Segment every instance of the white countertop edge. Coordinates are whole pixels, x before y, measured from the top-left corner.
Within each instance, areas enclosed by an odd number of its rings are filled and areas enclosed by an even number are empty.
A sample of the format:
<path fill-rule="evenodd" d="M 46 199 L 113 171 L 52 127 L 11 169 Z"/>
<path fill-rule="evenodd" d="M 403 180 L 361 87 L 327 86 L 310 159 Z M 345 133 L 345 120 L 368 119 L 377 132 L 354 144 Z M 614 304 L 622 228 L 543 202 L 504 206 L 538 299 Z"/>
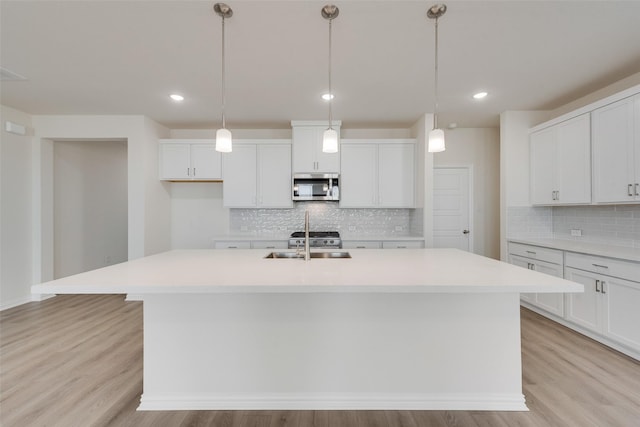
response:
<path fill-rule="evenodd" d="M 234 286 L 216 285 L 165 285 L 161 286 L 129 285 L 121 287 L 113 286 L 104 287 L 96 285 L 94 289 L 86 285 L 35 285 L 31 287 L 32 294 L 137 294 L 143 295 L 154 294 L 278 294 L 282 293 L 291 294 L 327 294 L 340 293 L 345 294 L 374 293 L 405 294 L 409 293 L 418 294 L 432 293 L 437 294 L 475 294 L 498 293 L 550 293 L 583 292 L 583 286 L 578 284 L 563 286 L 557 286 L 553 288 L 530 285 L 512 285 L 507 288 L 503 285 L 459 285 L 446 285 L 405 286 L 391 285 L 354 286 L 342 285 L 333 286 L 321 285 L 308 285 L 304 286 L 286 285 L 279 286 L 269 285 Z"/>
<path fill-rule="evenodd" d="M 217 235 L 212 238 L 213 241 L 268 241 L 273 240 L 284 241 L 288 241 L 291 233 L 284 235 L 252 235 L 248 234 L 228 235 Z M 425 236 L 381 236 L 369 235 L 365 236 L 359 235 L 350 235 L 341 233 L 341 239 L 344 241 L 423 241 Z"/>
<path fill-rule="evenodd" d="M 576 241 L 563 239 L 543 238 L 506 238 L 509 242 L 525 244 L 584 254 L 624 260 L 634 262 L 640 262 L 640 248 L 635 248 L 611 245 Z"/>

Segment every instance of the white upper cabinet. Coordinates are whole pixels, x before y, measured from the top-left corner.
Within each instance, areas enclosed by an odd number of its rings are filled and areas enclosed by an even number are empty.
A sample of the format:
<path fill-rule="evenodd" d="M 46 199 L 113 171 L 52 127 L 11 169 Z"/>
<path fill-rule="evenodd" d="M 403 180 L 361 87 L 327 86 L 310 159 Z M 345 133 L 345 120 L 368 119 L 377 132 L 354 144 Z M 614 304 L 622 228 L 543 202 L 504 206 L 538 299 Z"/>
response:
<path fill-rule="evenodd" d="M 530 138 L 531 170 L 531 202 L 535 205 L 591 204 L 591 162 L 590 115 L 586 113 L 571 119 L 531 133 Z"/>
<path fill-rule="evenodd" d="M 322 146 L 323 133 L 327 128 L 327 124 L 321 125 L 298 125 L 292 122 L 293 160 L 293 173 L 340 173 L 340 153 L 323 153 Z M 338 133 L 338 139 L 340 134 L 340 126 L 334 124 L 334 128 Z"/>
<path fill-rule="evenodd" d="M 344 140 L 341 146 L 341 160 L 342 164 L 340 208 L 415 208 L 415 140 L 383 140 L 362 142 L 353 140 Z"/>
<path fill-rule="evenodd" d="M 593 151 L 593 173 L 594 203 L 627 203 L 640 201 L 640 94 L 613 103 L 597 109 L 592 112 Z"/>
<path fill-rule="evenodd" d="M 223 206 L 234 208 L 291 208 L 293 204 L 291 194 L 291 143 L 282 141 L 278 142 L 270 141 L 244 142 L 234 141 L 233 152 L 224 154 Z"/>
<path fill-rule="evenodd" d="M 164 139 L 159 141 L 159 179 L 163 180 L 180 181 L 217 181 L 222 179 L 222 163 L 221 154 L 215 150 L 215 140 L 188 140 Z"/>

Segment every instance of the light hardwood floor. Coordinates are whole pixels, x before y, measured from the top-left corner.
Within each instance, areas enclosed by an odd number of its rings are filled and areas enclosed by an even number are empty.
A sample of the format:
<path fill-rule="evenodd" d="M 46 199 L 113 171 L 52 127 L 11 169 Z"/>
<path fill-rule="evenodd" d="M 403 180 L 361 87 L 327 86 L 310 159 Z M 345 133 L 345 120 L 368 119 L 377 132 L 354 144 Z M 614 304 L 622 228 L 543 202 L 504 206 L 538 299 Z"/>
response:
<path fill-rule="evenodd" d="M 114 426 L 212 426 L 247 427 L 306 426 L 335 427 L 383 426 L 432 427 L 444 426 L 471 427 L 482 426 L 501 427 L 524 426 L 547 427 L 635 427 L 640 426 L 640 363 L 527 310 L 522 309 L 523 385 L 529 412 L 439 411 L 194 411 L 136 412 L 142 390 L 142 303 L 125 302 L 123 296 L 112 295 L 104 296 L 79 295 L 57 297 L 43 302 L 26 304 L 0 313 L 0 425 L 4 427 L 57 426 L 65 427 Z"/>

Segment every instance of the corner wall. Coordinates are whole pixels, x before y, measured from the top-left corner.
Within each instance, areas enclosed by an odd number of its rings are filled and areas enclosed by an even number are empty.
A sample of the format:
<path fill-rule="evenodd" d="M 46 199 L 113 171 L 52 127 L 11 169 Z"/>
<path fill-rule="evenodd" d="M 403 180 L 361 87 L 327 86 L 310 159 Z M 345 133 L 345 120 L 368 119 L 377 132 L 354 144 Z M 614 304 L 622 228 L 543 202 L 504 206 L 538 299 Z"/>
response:
<path fill-rule="evenodd" d="M 0 310 L 5 309 L 31 301 L 30 287 L 32 283 L 32 243 L 33 239 L 31 186 L 32 182 L 32 120 L 31 115 L 0 105 L 0 113 L 2 129 L 0 135 L 0 278 Z M 27 134 L 23 136 L 6 132 L 4 124 L 7 120 L 27 127 Z"/>

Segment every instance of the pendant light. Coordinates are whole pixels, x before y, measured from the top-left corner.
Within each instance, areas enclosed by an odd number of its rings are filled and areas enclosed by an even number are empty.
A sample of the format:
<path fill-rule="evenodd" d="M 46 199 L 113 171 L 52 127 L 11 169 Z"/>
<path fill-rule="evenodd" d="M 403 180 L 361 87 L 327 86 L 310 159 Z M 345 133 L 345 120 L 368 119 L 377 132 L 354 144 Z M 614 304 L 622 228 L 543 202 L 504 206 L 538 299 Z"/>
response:
<path fill-rule="evenodd" d="M 216 131 L 216 141 L 215 150 L 221 152 L 232 152 L 232 133 L 226 128 L 225 117 L 226 98 L 225 65 L 225 19 L 230 18 L 233 14 L 232 9 L 224 3 L 216 3 L 214 6 L 214 10 L 222 19 L 222 70 L 221 74 L 222 86 L 222 127 Z"/>
<path fill-rule="evenodd" d="M 435 19 L 435 61 L 434 84 L 435 95 L 433 121 L 433 129 L 429 132 L 428 141 L 428 152 L 440 152 L 445 151 L 445 144 L 444 131 L 438 128 L 437 121 L 438 95 L 438 19 L 444 15 L 447 9 L 446 5 L 442 4 L 437 4 L 429 8 L 427 12 L 428 18 Z"/>
<path fill-rule="evenodd" d="M 332 100 L 333 96 L 332 89 L 331 80 L 332 36 L 332 20 L 338 16 L 339 10 L 337 6 L 333 5 L 325 5 L 321 11 L 322 16 L 329 21 L 329 58 L 328 65 L 329 87 L 329 127 L 324 131 L 323 138 L 323 146 L 322 151 L 326 153 L 334 153 L 338 152 L 338 136 L 337 131 L 332 128 Z"/>

